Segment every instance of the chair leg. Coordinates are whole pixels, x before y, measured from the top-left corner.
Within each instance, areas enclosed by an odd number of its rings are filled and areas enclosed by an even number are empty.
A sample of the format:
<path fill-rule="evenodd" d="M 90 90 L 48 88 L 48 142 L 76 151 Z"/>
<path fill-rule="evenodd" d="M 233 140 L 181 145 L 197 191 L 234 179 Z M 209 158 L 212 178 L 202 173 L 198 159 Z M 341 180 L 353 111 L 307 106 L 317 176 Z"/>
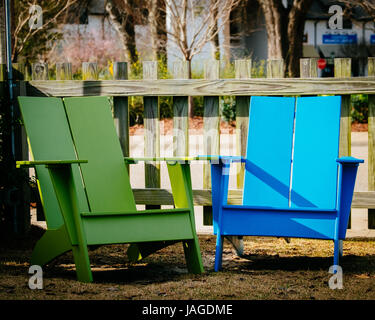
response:
<path fill-rule="evenodd" d="M 339 253 L 340 259 L 343 255 L 343 240 L 339 240 Z"/>
<path fill-rule="evenodd" d="M 200 248 L 198 239 L 195 237 L 194 239 L 183 241 L 183 245 L 188 271 L 190 273 L 196 274 L 200 274 L 204 272 L 202 260 L 200 252 Z"/>
<path fill-rule="evenodd" d="M 74 245 L 72 248 L 74 260 L 76 268 L 76 272 L 78 281 L 83 282 L 93 282 L 93 278 L 91 270 L 87 246 Z"/>
<path fill-rule="evenodd" d="M 243 236 L 226 236 L 225 238 L 232 244 L 234 249 L 235 249 L 237 256 L 242 257 L 244 252 Z"/>
<path fill-rule="evenodd" d="M 31 265 L 37 265 L 42 266 L 48 263 L 59 256 L 68 251 L 72 250 L 72 246 L 69 239 L 65 226 L 65 224 L 58 229 L 47 230 L 36 244 L 32 253 L 31 261 Z"/>
<path fill-rule="evenodd" d="M 334 242 L 334 260 L 333 262 L 334 266 L 338 266 L 339 264 L 340 248 L 340 241 L 339 239 L 335 239 Z M 334 273 L 336 273 L 336 267 L 334 267 Z"/>
<path fill-rule="evenodd" d="M 222 236 L 218 234 L 217 236 L 216 243 L 216 247 L 215 262 L 215 266 L 214 268 L 216 272 L 220 270 L 222 266 L 222 256 L 223 246 L 224 236 Z"/>

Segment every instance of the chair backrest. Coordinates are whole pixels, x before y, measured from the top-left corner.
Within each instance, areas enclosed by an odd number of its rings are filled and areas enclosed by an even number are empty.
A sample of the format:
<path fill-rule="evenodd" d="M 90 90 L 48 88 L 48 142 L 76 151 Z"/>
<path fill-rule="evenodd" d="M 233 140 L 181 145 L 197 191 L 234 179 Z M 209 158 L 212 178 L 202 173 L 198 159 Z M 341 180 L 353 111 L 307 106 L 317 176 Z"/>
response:
<path fill-rule="evenodd" d="M 50 97 L 18 97 L 24 124 L 28 137 L 31 153 L 34 160 L 67 160 L 82 159 L 90 161 L 84 166 L 73 165 L 73 173 L 77 190 L 80 209 L 85 212 L 94 211 L 104 212 L 133 211 L 136 207 L 121 149 L 120 143 L 115 130 L 109 102 L 107 98 L 101 97 L 69 98 L 65 99 L 65 107 L 62 99 Z M 48 228 L 55 229 L 63 225 L 63 219 L 48 171 L 44 165 L 38 165 L 36 169 L 41 197 Z"/>
<path fill-rule="evenodd" d="M 48 97 L 18 97 L 19 104 L 27 136 L 31 154 L 34 160 L 71 160 L 76 159 L 74 147 L 62 100 L 58 98 Z M 51 179 L 48 172 L 44 165 L 37 165 L 35 169 L 38 180 L 38 186 L 45 215 L 46 222 L 49 229 L 58 229 L 63 223 L 63 219 L 57 199 L 55 195 Z M 80 192 L 79 200 L 83 210 L 87 205 L 84 200 L 83 185 L 80 189 L 77 185 L 78 192 Z M 80 175 L 78 165 L 73 165 L 73 172 L 78 184 Z"/>
<path fill-rule="evenodd" d="M 330 209 L 336 208 L 338 166 L 336 162 L 339 150 L 339 142 L 341 98 L 334 96 L 326 96 L 324 97 L 304 97 L 300 98 L 282 97 L 252 97 L 250 107 L 246 170 L 245 174 L 243 204 L 248 205 L 286 208 L 287 207 L 312 207 Z"/>
<path fill-rule="evenodd" d="M 64 103 L 78 159 L 88 160 L 88 164 L 82 164 L 81 169 L 91 212 L 133 212 L 136 208 L 135 202 L 129 178 L 119 140 L 115 128 L 109 101 L 107 97 L 76 97 L 72 98 L 65 98 Z"/>

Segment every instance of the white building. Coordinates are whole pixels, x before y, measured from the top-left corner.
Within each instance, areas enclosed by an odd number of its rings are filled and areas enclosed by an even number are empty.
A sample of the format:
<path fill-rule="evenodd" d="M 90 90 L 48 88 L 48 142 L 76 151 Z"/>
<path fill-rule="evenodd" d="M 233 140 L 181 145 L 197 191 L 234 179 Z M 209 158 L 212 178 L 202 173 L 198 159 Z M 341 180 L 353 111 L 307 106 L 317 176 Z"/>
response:
<path fill-rule="evenodd" d="M 304 57 L 315 57 L 326 58 L 328 63 L 327 68 L 321 75 L 332 75 L 330 69 L 333 57 L 352 57 L 353 75 L 365 75 L 367 58 L 375 52 L 375 33 L 373 21 L 361 10 L 354 12 L 352 20 L 343 20 L 343 29 L 331 29 L 328 24 L 329 19 L 332 15 L 329 11 L 329 7 L 338 1 L 324 0 L 315 0 L 308 13 L 305 25 L 303 51 Z M 232 59 L 248 57 L 257 60 L 267 60 L 267 35 L 265 27 L 263 14 L 256 0 L 247 0 L 231 14 L 235 19 L 230 25 L 231 42 L 230 42 Z M 92 0 L 80 18 L 80 23 L 65 25 L 65 38 L 67 42 L 78 35 L 84 42 L 91 37 L 100 40 L 111 41 L 112 53 L 117 55 L 121 48 L 121 42 L 105 11 L 105 0 Z M 150 60 L 150 46 L 148 26 L 139 26 L 135 26 L 137 48 L 142 60 Z M 205 60 L 211 57 L 210 46 L 208 43 L 193 60 L 193 67 L 199 69 Z M 182 57 L 174 42 L 168 41 L 167 50 L 169 64 Z M 225 40 L 221 31 L 219 38 L 222 47 Z M 283 0 L 284 5 L 291 4 L 294 0 Z M 95 52 L 91 52 L 95 60 Z M 167 18 L 167 24 L 172 22 Z M 115 59 L 122 59 L 116 55 Z M 104 45 L 99 43 L 99 47 Z"/>

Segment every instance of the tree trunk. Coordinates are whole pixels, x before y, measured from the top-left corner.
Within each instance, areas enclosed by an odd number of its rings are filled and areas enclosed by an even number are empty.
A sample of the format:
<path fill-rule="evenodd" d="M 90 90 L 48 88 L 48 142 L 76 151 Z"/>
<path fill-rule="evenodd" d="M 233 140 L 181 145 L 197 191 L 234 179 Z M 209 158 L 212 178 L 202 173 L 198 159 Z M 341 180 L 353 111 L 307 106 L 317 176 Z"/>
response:
<path fill-rule="evenodd" d="M 268 39 L 268 60 L 274 60 L 281 59 L 284 57 L 283 42 L 284 35 L 283 30 L 283 20 L 284 9 L 280 0 L 258 0 L 262 8 L 265 17 L 266 27 Z"/>
<path fill-rule="evenodd" d="M 148 17 L 148 21 L 150 30 L 151 42 L 152 60 L 156 61 L 158 58 L 158 35 L 157 31 L 158 27 L 158 0 L 150 0 L 150 5 Z"/>
<path fill-rule="evenodd" d="M 131 12 L 121 12 L 116 6 L 113 0 L 107 0 L 105 8 L 114 27 L 118 33 L 124 49 L 128 61 L 133 64 L 138 60 L 138 57 L 136 51 L 135 35 L 134 24 L 134 19 Z M 131 0 L 126 0 L 126 8 L 130 8 L 133 4 Z"/>
<path fill-rule="evenodd" d="M 211 0 L 211 5 L 214 9 L 210 12 L 211 16 L 211 20 L 210 24 L 214 26 L 211 30 L 210 38 L 211 37 L 213 38 L 210 40 L 211 50 L 211 58 L 215 60 L 220 60 L 219 40 L 219 38 L 218 34 L 212 37 L 217 31 L 218 29 L 217 22 L 218 12 L 218 8 L 214 6 L 214 4 L 215 0 Z"/>
<path fill-rule="evenodd" d="M 167 43 L 166 22 L 166 11 L 165 4 L 164 0 L 150 0 L 150 7 L 148 17 L 148 22 L 150 29 L 151 37 L 151 41 L 152 59 L 160 61 L 166 65 L 167 60 L 166 43 Z"/>
<path fill-rule="evenodd" d="M 166 65 L 167 63 L 167 45 L 166 18 L 166 7 L 165 0 L 158 0 L 158 14 L 157 33 L 158 41 L 157 58 Z"/>
<path fill-rule="evenodd" d="M 222 48 L 223 60 L 224 60 L 226 65 L 229 64 L 231 56 L 231 45 L 230 40 L 231 42 L 230 27 L 230 19 L 228 19 L 223 26 L 223 35 Z"/>
<path fill-rule="evenodd" d="M 311 0 L 295 0 L 293 6 L 290 11 L 289 15 L 288 28 L 287 32 L 289 41 L 289 47 L 287 52 L 286 61 L 286 66 L 289 77 L 299 77 L 300 72 L 299 65 L 299 61 L 303 56 L 303 36 L 306 14 L 311 5 L 313 1 Z"/>
<path fill-rule="evenodd" d="M 294 0 L 292 6 L 288 8 L 284 8 L 281 0 L 258 0 L 262 8 L 265 17 L 267 34 L 268 36 L 268 59 L 284 59 L 286 71 L 290 77 L 299 77 L 299 60 L 303 55 L 303 36 L 306 14 L 314 0 Z"/>

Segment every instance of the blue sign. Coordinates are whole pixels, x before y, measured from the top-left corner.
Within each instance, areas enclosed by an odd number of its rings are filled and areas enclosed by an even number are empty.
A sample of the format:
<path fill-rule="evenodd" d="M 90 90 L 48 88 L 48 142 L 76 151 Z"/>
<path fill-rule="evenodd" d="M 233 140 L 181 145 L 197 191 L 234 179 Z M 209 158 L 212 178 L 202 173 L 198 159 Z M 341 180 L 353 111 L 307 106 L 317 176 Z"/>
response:
<path fill-rule="evenodd" d="M 370 44 L 375 44 L 375 34 L 372 34 L 370 37 Z"/>
<path fill-rule="evenodd" d="M 324 34 L 323 37 L 323 44 L 356 44 L 357 42 L 357 34 L 349 34 L 351 35 L 345 34 Z"/>

